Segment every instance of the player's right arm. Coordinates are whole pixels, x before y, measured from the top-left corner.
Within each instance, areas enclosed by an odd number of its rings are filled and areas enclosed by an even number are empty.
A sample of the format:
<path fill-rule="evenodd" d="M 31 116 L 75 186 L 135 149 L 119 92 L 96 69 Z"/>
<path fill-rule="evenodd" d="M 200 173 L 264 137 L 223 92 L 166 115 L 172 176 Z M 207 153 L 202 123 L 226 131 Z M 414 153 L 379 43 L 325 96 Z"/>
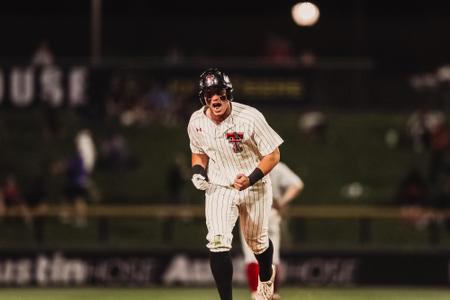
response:
<path fill-rule="evenodd" d="M 209 158 L 205 153 L 203 149 L 202 144 L 200 141 L 199 132 L 202 132 L 198 129 L 201 128 L 199 124 L 194 125 L 195 121 L 194 113 L 189 122 L 188 127 L 188 133 L 190 141 L 190 145 L 192 156 L 191 160 L 192 170 L 192 176 L 191 180 L 196 188 L 199 190 L 206 190 L 210 184 L 208 180 L 206 169 L 208 164 Z"/>
<path fill-rule="evenodd" d="M 210 184 L 208 180 L 206 169 L 208 162 L 209 158 L 206 154 L 196 153 L 192 153 L 192 168 L 193 174 L 191 179 L 195 187 L 199 190 L 203 190 L 203 191 L 209 188 Z"/>
<path fill-rule="evenodd" d="M 192 166 L 199 165 L 203 167 L 206 171 L 206 168 L 208 164 L 209 158 L 206 154 L 202 153 L 192 153 Z"/>

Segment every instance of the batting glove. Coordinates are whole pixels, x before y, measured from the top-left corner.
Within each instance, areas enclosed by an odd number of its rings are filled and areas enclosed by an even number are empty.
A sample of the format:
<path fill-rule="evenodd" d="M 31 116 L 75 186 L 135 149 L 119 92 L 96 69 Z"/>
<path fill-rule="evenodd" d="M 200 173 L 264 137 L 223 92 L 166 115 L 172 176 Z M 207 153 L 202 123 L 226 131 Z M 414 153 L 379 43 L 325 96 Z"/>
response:
<path fill-rule="evenodd" d="M 191 179 L 192 182 L 196 189 L 204 191 L 208 189 L 210 185 L 210 184 L 203 175 L 199 174 L 194 174 Z"/>

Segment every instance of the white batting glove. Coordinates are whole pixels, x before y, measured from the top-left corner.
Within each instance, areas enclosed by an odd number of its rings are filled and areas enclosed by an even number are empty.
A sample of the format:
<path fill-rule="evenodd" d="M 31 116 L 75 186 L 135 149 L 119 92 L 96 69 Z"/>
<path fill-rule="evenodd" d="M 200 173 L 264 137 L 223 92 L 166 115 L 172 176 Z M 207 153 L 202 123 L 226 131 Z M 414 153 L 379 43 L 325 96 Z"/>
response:
<path fill-rule="evenodd" d="M 194 174 L 191 179 L 192 182 L 196 189 L 204 191 L 208 189 L 210 185 L 210 184 L 206 179 L 205 177 L 200 174 Z"/>

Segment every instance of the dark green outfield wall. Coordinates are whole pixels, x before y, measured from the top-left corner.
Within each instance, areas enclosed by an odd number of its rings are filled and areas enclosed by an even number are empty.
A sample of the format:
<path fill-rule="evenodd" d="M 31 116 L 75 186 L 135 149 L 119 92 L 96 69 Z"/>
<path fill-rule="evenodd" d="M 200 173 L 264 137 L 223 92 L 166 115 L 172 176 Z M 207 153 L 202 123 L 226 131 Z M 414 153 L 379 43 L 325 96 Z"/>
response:
<path fill-rule="evenodd" d="M 272 110 L 261 108 L 271 125 L 278 131 L 285 141 L 281 148 L 282 160 L 289 164 L 304 180 L 306 188 L 300 200 L 304 203 L 389 203 L 398 183 L 411 166 L 418 166 L 421 170 L 426 171 L 428 162 L 428 152 L 418 153 L 414 152 L 405 137 L 406 114 L 382 113 L 361 113 L 331 112 L 327 113 L 327 129 L 323 137 L 308 134 L 299 129 L 298 123 L 301 112 L 293 110 Z M 151 123 L 145 126 L 125 127 L 113 122 L 99 122 L 95 119 L 85 119 L 73 111 L 62 110 L 56 114 L 62 125 L 62 130 L 58 135 L 50 137 L 45 132 L 44 112 L 34 109 L 27 110 L 0 110 L 0 139 L 1 145 L 0 170 L 2 177 L 9 172 L 15 173 L 22 187 L 26 189 L 33 175 L 45 172 L 48 186 L 51 192 L 50 201 L 59 202 L 62 176 L 49 173 L 51 162 L 63 159 L 72 150 L 74 133 L 80 128 L 87 127 L 93 131 L 98 151 L 103 139 L 113 131 L 120 132 L 126 140 L 136 162 L 134 167 L 127 169 L 109 170 L 99 167 L 95 171 L 93 177 L 101 193 L 103 202 L 141 202 L 146 203 L 167 201 L 169 196 L 166 185 L 166 175 L 170 164 L 178 153 L 184 156 L 188 165 L 190 155 L 187 136 L 184 123 L 169 127 Z M 396 147 L 388 147 L 385 141 L 388 129 L 395 129 L 399 134 L 399 141 Z M 185 188 L 186 201 L 195 202 L 201 201 L 201 194 L 194 191 L 188 181 Z M 347 197 L 349 184 L 351 190 L 360 195 L 354 198 Z"/>

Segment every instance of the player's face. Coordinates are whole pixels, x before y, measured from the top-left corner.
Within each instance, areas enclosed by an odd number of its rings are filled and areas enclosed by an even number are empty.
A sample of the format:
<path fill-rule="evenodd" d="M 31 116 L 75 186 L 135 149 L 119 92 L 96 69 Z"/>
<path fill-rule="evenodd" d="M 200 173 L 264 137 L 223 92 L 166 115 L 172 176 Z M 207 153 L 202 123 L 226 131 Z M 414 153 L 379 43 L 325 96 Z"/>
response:
<path fill-rule="evenodd" d="M 214 90 L 206 91 L 205 94 L 205 100 L 207 105 L 210 109 L 212 114 L 218 117 L 220 116 L 224 116 L 227 112 L 229 107 L 229 100 L 227 99 L 226 90 L 224 89 L 220 89 L 218 90 Z"/>

